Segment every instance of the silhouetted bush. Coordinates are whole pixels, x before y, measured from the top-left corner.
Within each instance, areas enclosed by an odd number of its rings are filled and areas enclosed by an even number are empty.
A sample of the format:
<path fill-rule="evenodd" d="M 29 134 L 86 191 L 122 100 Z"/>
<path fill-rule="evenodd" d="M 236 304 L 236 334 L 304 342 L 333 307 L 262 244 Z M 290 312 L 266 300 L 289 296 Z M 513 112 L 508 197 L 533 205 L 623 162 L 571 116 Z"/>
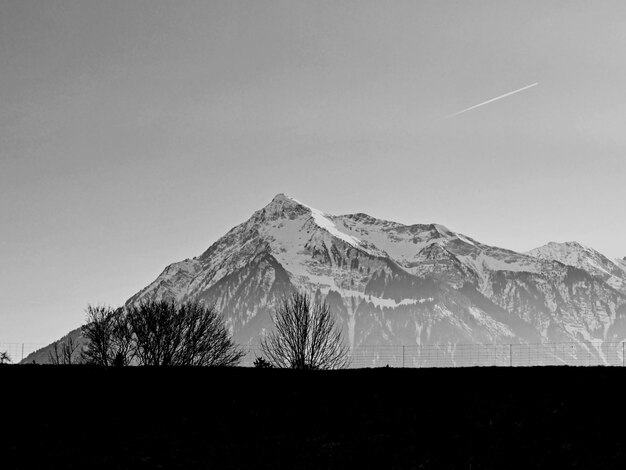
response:
<path fill-rule="evenodd" d="M 110 307 L 102 306 L 88 306 L 86 323 L 81 329 L 82 335 L 87 341 L 82 353 L 86 363 L 105 366 L 122 366 L 129 365 L 134 357 L 135 351 L 132 331 L 124 309 L 115 310 Z"/>
<path fill-rule="evenodd" d="M 219 314 L 211 307 L 191 302 L 178 305 L 171 301 L 146 301 L 138 305 L 127 307 L 126 319 L 134 341 L 135 354 L 139 364 L 161 366 L 233 366 L 238 364 L 244 355 L 243 351 L 233 342 Z"/>
<path fill-rule="evenodd" d="M 255 368 L 272 368 L 272 366 L 270 362 L 261 357 L 257 357 L 253 363 Z"/>
<path fill-rule="evenodd" d="M 344 342 L 340 328 L 336 326 L 333 316 L 327 303 L 312 302 L 308 295 L 295 292 L 284 298 L 281 304 L 277 308 L 273 321 L 276 329 L 261 341 L 261 349 L 265 357 L 273 367 L 282 368 L 305 369 L 335 369 L 347 367 L 349 363 L 348 348 Z"/>
<path fill-rule="evenodd" d="M 0 352 L 0 364 L 9 364 L 11 363 L 11 359 L 8 353 L 9 352 L 3 351 L 5 352 Z"/>
<path fill-rule="evenodd" d="M 87 363 L 105 366 L 126 366 L 131 364 L 161 366 L 230 366 L 238 364 L 244 355 L 243 351 L 234 344 L 219 314 L 211 307 L 207 307 L 200 303 L 190 302 L 177 305 L 172 301 L 149 301 L 115 310 L 106 306 L 88 307 L 86 323 L 82 328 L 82 335 L 87 341 L 82 356 Z"/>

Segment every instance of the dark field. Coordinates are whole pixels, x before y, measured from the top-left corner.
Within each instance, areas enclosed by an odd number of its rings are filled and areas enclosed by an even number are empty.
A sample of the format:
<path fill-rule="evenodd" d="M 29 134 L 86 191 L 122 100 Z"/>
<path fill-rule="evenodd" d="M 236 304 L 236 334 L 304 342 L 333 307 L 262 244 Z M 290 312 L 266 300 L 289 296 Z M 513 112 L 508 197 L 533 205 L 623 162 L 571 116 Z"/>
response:
<path fill-rule="evenodd" d="M 0 468 L 283 468 L 443 468 L 447 469 L 514 468 L 626 468 L 626 397 L 622 385 L 626 370 L 619 368 L 577 368 L 386 369 L 308 372 L 248 369 L 156 369 L 144 368 L 104 369 L 76 366 L 0 366 L 0 397 L 2 404 L 0 419 Z"/>

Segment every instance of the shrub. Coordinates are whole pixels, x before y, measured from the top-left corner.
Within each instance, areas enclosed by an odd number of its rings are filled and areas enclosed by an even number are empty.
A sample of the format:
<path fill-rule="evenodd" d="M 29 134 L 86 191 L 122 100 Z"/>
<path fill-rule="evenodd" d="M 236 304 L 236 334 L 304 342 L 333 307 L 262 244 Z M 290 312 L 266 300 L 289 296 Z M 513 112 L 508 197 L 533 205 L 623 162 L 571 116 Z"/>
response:
<path fill-rule="evenodd" d="M 3 351 L 5 352 L 0 352 L 0 364 L 9 364 L 11 363 L 11 359 L 8 353 L 9 352 Z"/>
<path fill-rule="evenodd" d="M 86 363 L 105 366 L 115 365 L 120 366 L 129 365 L 134 357 L 135 351 L 132 332 L 124 309 L 115 310 L 110 307 L 102 306 L 88 306 L 86 323 L 81 329 L 82 335 L 88 341 L 82 353 Z"/>
<path fill-rule="evenodd" d="M 270 362 L 261 357 L 257 357 L 253 363 L 255 368 L 272 368 L 272 366 Z"/>
<path fill-rule="evenodd" d="M 273 319 L 275 330 L 262 340 L 261 349 L 265 357 L 273 367 L 282 368 L 307 369 L 334 369 L 347 367 L 349 363 L 348 349 L 344 342 L 340 328 L 335 323 L 333 316 L 327 303 L 312 302 L 308 295 L 295 292 L 288 296 L 284 297 L 282 302 L 277 308 Z"/>
<path fill-rule="evenodd" d="M 149 301 L 127 308 L 126 318 L 134 340 L 135 353 L 139 364 L 161 366 L 230 366 L 237 365 L 244 355 L 243 351 L 234 344 L 221 318 L 214 308 L 195 302 L 190 302 L 177 305 L 172 301 Z"/>

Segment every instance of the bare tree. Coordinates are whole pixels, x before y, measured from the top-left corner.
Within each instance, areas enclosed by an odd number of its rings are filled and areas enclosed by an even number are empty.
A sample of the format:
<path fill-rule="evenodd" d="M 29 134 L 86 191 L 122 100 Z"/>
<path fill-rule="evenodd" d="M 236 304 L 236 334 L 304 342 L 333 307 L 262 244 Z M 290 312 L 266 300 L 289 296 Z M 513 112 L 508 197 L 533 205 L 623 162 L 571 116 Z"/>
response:
<path fill-rule="evenodd" d="M 134 346 L 132 332 L 124 309 L 115 310 L 110 307 L 102 306 L 88 306 L 86 311 L 87 317 L 86 322 L 81 329 L 82 336 L 86 339 L 87 343 L 83 351 L 83 356 L 86 363 L 107 366 L 115 365 L 122 366 L 129 365 L 134 355 Z"/>
<path fill-rule="evenodd" d="M 238 364 L 244 355 L 243 351 L 233 342 L 221 318 L 214 308 L 198 303 L 184 303 L 178 307 L 173 301 L 146 301 L 138 305 L 128 307 L 127 321 L 134 338 L 138 362 L 143 365 L 174 366 L 184 365 L 203 366 L 230 366 Z"/>
<path fill-rule="evenodd" d="M 113 337 L 114 319 L 115 311 L 109 307 L 103 306 L 93 306 L 89 305 L 86 310 L 86 323 L 81 328 L 81 334 L 87 341 L 83 354 L 86 363 L 98 365 L 109 366 L 112 361 L 112 347 Z"/>
<path fill-rule="evenodd" d="M 284 298 L 277 308 L 273 321 L 276 329 L 261 341 L 261 351 L 273 367 L 282 368 L 305 369 L 335 369 L 344 368 L 349 365 L 349 351 L 343 339 L 340 327 L 336 326 L 333 316 L 327 303 L 316 301 L 312 303 L 308 295 L 296 292 Z"/>
<path fill-rule="evenodd" d="M 112 357 L 112 365 L 117 366 L 125 366 L 130 365 L 134 358 L 136 353 L 136 349 L 133 332 L 128 318 L 128 314 L 125 309 L 121 308 L 114 313 L 113 322 L 113 333 L 111 357 Z"/>
<path fill-rule="evenodd" d="M 185 303 L 180 306 L 178 313 L 181 317 L 182 331 L 182 346 L 175 356 L 175 362 L 185 365 L 220 366 L 228 366 L 237 365 L 246 353 L 234 344 L 226 327 L 223 320 L 214 308 L 205 306 L 199 303 Z"/>
<path fill-rule="evenodd" d="M 8 353 L 9 352 L 4 351 L 2 352 L 0 352 L 0 364 L 9 364 L 11 363 L 11 359 Z"/>
<path fill-rule="evenodd" d="M 52 344 L 52 348 L 49 354 L 49 362 L 55 365 L 69 365 L 76 364 L 79 362 L 76 357 L 77 356 L 78 342 L 77 344 L 70 335 L 65 341 L 57 341 Z"/>

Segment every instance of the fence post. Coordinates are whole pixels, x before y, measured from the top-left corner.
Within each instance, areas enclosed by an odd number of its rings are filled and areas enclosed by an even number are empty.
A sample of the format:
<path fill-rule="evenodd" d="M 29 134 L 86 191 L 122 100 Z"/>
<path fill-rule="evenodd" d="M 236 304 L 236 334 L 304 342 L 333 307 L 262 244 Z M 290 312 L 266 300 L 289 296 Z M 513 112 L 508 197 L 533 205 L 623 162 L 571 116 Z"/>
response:
<path fill-rule="evenodd" d="M 405 366 L 405 347 L 406 346 L 402 345 L 402 368 L 406 367 Z"/>
<path fill-rule="evenodd" d="M 23 361 L 24 357 L 24 343 L 22 343 L 21 346 L 21 361 Z"/>
<path fill-rule="evenodd" d="M 510 363 L 510 367 L 512 367 L 512 344 L 509 344 L 509 349 Z"/>
<path fill-rule="evenodd" d="M 624 349 L 625 344 L 626 343 L 622 342 L 622 367 L 626 366 L 625 365 L 625 359 L 624 355 L 625 347 Z"/>

